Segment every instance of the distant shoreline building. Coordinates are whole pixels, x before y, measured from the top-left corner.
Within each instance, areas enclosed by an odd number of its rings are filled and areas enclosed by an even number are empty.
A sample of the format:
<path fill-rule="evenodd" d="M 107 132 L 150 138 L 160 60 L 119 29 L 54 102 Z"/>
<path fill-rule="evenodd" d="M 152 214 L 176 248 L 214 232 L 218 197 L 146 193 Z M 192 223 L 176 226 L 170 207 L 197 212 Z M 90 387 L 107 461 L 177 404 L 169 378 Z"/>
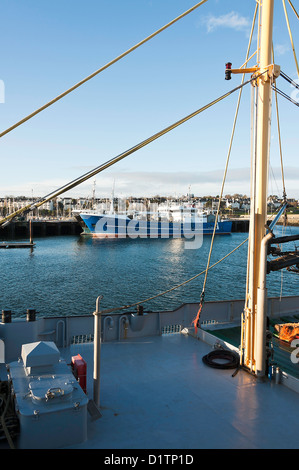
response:
<path fill-rule="evenodd" d="M 111 209 L 111 198 L 95 198 L 95 196 L 87 198 L 81 197 L 77 198 L 65 197 L 59 197 L 45 203 L 37 209 L 25 216 L 26 218 L 37 217 L 71 217 L 73 211 L 78 211 L 90 209 L 94 209 L 107 212 Z M 118 211 L 125 211 L 129 208 L 138 211 L 150 206 L 152 210 L 158 209 L 159 204 L 170 202 L 181 204 L 189 201 L 195 204 L 198 209 L 205 210 L 217 210 L 219 203 L 219 196 L 208 196 L 200 197 L 193 194 L 189 194 L 180 197 L 166 196 L 141 197 L 113 198 L 113 208 Z M 250 209 L 250 198 L 245 195 L 236 194 L 234 195 L 227 195 L 222 198 L 220 207 L 222 212 L 230 214 L 247 213 Z M 0 199 L 0 216 L 5 216 L 33 203 L 33 199 L 22 196 L 7 196 Z M 268 209 L 269 213 L 273 213 L 281 206 L 283 199 L 271 194 L 268 198 Z M 299 201 L 291 198 L 287 201 L 293 207 L 293 211 L 299 210 Z"/>

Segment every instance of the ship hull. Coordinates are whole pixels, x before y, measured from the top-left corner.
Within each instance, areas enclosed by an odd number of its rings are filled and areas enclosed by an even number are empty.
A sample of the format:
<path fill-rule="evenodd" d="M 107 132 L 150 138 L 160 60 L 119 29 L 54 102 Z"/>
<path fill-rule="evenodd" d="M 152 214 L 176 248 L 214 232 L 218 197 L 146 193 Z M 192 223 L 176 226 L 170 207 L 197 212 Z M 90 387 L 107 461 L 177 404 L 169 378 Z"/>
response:
<path fill-rule="evenodd" d="M 127 217 L 119 217 L 116 215 L 94 215 L 81 213 L 80 216 L 84 223 L 84 234 L 97 238 L 178 238 L 185 238 L 189 239 L 199 235 L 211 235 L 214 230 L 214 222 L 190 221 L 180 223 L 180 222 L 148 221 L 145 220 L 131 219 Z M 232 227 L 232 222 L 227 220 L 217 222 L 215 234 L 227 235 L 231 233 Z"/>

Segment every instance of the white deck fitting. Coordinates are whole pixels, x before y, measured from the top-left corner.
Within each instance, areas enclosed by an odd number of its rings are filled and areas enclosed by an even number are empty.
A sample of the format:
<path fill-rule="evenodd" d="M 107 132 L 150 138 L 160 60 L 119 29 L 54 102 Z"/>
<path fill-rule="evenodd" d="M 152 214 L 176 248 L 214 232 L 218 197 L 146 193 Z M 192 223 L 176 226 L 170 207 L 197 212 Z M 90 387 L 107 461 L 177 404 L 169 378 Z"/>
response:
<path fill-rule="evenodd" d="M 114 449 L 239 449 L 277 448 L 282 449 L 299 447 L 298 433 L 296 431 L 299 419 L 299 395 L 286 387 L 268 381 L 261 383 L 245 371 L 241 371 L 232 379 L 233 370 L 215 370 L 204 365 L 201 358 L 212 349 L 207 344 L 194 338 L 180 334 L 169 335 L 107 343 L 102 343 L 101 366 L 101 418 L 93 422 L 88 418 L 88 440 L 76 447 L 83 448 Z M 89 344 L 75 345 L 61 351 L 62 356 L 69 362 L 72 355 L 80 353 L 87 362 L 88 372 L 88 396 L 93 399 L 93 343 Z"/>

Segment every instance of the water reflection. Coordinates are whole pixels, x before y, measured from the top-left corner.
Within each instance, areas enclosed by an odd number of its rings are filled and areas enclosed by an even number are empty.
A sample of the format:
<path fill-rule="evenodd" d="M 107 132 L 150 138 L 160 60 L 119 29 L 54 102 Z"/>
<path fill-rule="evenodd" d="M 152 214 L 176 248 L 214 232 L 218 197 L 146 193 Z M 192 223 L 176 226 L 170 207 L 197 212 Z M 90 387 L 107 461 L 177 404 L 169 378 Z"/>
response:
<path fill-rule="evenodd" d="M 88 314 L 94 311 L 95 300 L 99 294 L 104 296 L 102 303 L 103 308 L 112 308 L 142 300 L 160 293 L 177 285 L 205 270 L 210 247 L 211 237 L 205 236 L 201 248 L 196 250 L 186 250 L 182 239 L 94 239 L 83 236 L 61 236 L 58 237 L 39 238 L 33 251 L 25 250 L 1 250 L 0 256 L 1 274 L 1 309 L 10 308 L 16 316 L 23 314 L 27 308 L 35 308 L 40 315 L 50 315 Z M 245 293 L 247 251 L 247 243 L 225 260 L 209 271 L 206 288 L 206 301 L 217 300 L 242 299 Z M 145 310 L 173 309 L 185 302 L 197 302 L 200 298 L 203 280 L 202 275 L 191 282 L 175 290 L 144 305 Z M 294 295 L 298 286 L 299 277 L 284 270 L 283 275 L 279 272 L 272 272 L 267 279 L 269 296 Z M 211 265 L 228 253 L 247 238 L 247 234 L 234 233 L 230 236 L 215 237 L 211 261 Z M 299 229 L 292 227 L 292 233 L 299 233 Z M 282 228 L 277 227 L 277 233 L 281 233 Z"/>

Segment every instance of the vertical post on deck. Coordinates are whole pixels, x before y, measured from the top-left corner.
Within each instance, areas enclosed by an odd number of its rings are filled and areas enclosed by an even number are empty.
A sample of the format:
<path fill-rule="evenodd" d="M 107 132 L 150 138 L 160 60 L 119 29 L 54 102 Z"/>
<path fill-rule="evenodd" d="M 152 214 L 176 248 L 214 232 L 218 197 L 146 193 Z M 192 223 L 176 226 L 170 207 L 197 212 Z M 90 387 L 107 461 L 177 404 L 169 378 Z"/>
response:
<path fill-rule="evenodd" d="M 254 220 L 254 228 L 250 233 L 249 241 L 251 249 L 249 257 L 249 267 L 248 271 L 249 279 L 249 314 L 245 322 L 245 364 L 252 369 L 258 377 L 265 377 L 266 353 L 265 349 L 266 339 L 266 310 L 267 294 L 265 278 L 266 246 L 268 239 L 264 239 L 266 233 L 267 211 L 267 195 L 270 139 L 271 109 L 271 81 L 269 70 L 271 64 L 273 21 L 274 0 L 262 0 L 261 5 L 262 11 L 261 15 L 260 56 L 259 73 L 264 73 L 257 81 L 257 112 L 256 159 L 253 191 L 255 196 L 251 209 Z"/>
<path fill-rule="evenodd" d="M 100 405 L 100 366 L 101 344 L 101 320 L 100 301 L 104 296 L 99 296 L 96 301 L 96 311 L 93 313 L 94 317 L 94 365 L 93 380 L 93 384 L 94 402 L 99 409 Z"/>

